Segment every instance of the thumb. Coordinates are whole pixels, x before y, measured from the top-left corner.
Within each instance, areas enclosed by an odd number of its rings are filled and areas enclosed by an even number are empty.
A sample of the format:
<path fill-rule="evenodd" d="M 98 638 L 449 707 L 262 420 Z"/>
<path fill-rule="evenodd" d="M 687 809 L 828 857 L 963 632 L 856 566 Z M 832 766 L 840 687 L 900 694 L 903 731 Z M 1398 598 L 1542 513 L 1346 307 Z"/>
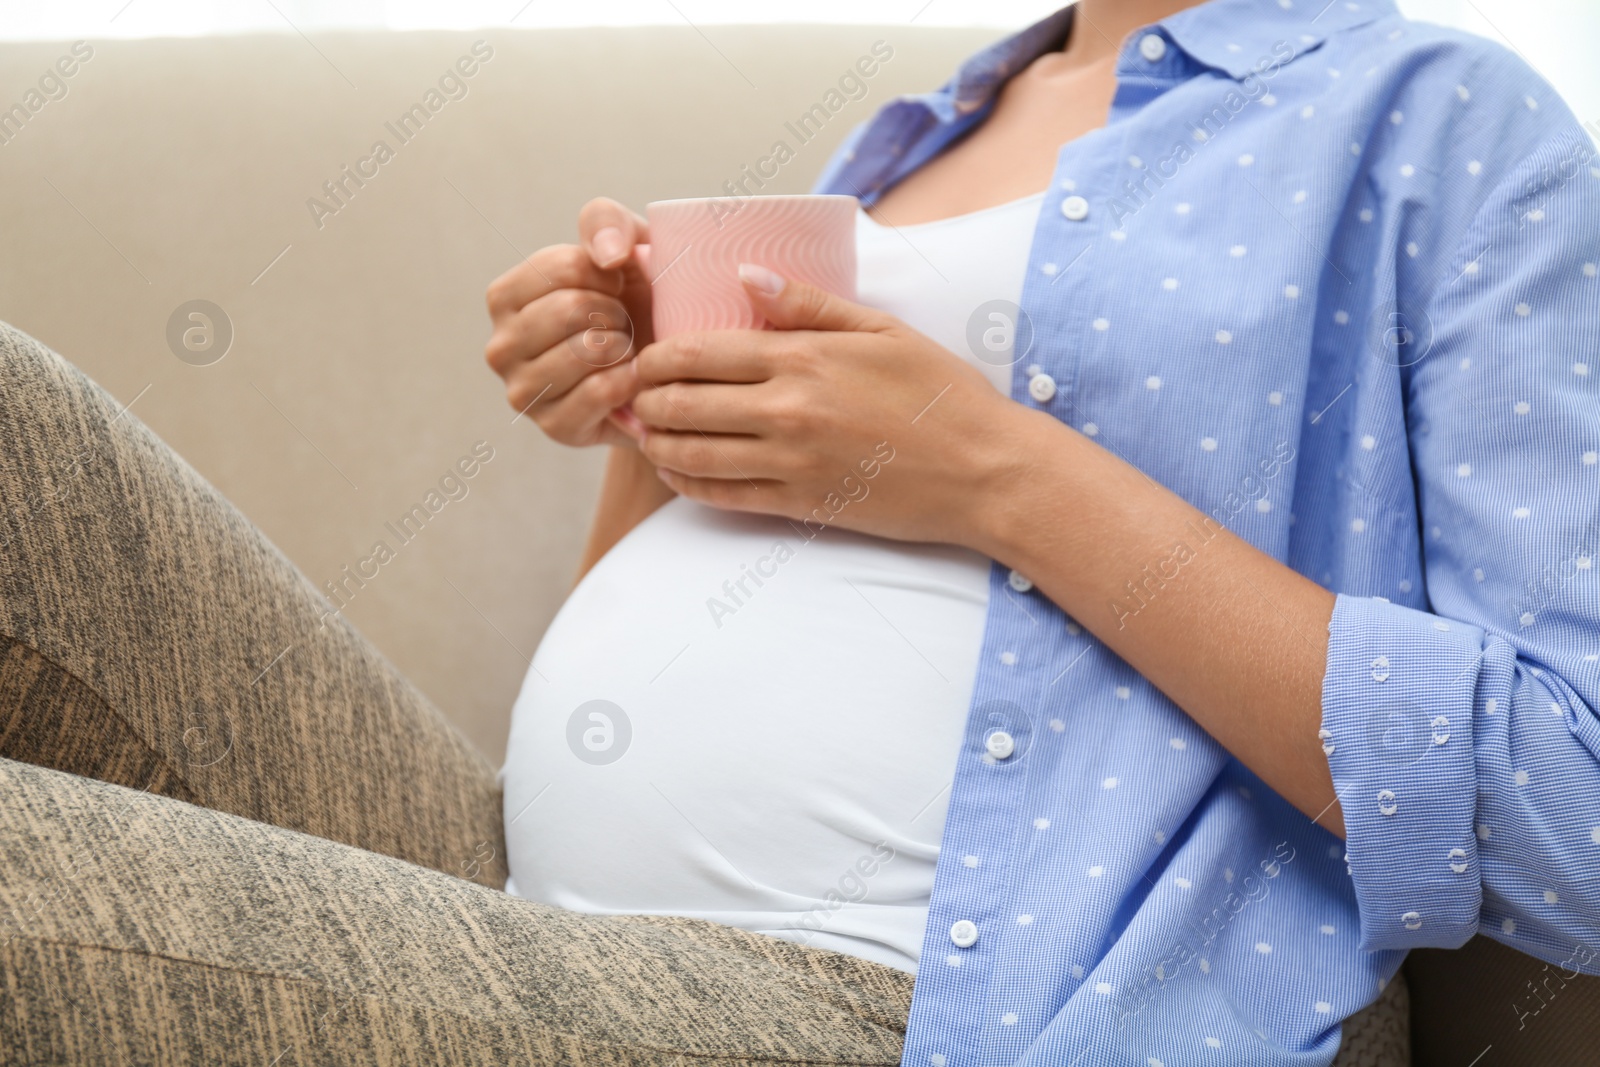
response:
<path fill-rule="evenodd" d="M 774 327 L 781 330 L 807 330 L 873 332 L 884 329 L 889 319 L 878 311 L 844 299 L 811 284 L 789 280 L 768 268 L 743 262 L 738 268 L 739 277 L 755 309 Z"/>
<path fill-rule="evenodd" d="M 608 269 L 624 266 L 633 248 L 649 240 L 647 222 L 615 200 L 607 198 L 596 198 L 586 203 L 579 212 L 579 230 L 580 242 L 597 267 Z"/>

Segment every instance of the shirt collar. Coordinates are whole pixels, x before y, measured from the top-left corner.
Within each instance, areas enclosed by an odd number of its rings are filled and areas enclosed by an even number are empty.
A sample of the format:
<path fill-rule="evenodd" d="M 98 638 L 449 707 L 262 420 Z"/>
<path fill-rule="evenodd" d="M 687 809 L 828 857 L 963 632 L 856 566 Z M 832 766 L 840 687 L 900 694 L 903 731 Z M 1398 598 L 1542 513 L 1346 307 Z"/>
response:
<path fill-rule="evenodd" d="M 1241 79 L 1248 75 L 1284 41 L 1294 50 L 1290 60 L 1312 50 L 1335 33 L 1398 13 L 1393 0 L 1208 0 L 1130 35 L 1123 49 L 1136 57 L 1139 39 L 1159 26 L 1180 49 L 1202 64 Z M 1069 5 L 1027 28 L 988 47 L 969 58 L 942 91 L 915 97 L 946 121 L 975 112 L 987 105 L 1001 86 L 1041 54 L 1062 47 L 1072 24 L 1075 5 Z"/>
<path fill-rule="evenodd" d="M 1336 33 L 1398 14 L 1394 0 L 1211 0 L 1163 19 L 1157 24 L 1179 48 L 1200 63 L 1240 79 L 1255 72 L 1262 60 L 1285 62 L 1315 48 Z M 1283 59 L 1279 49 L 1284 42 L 1294 51 L 1290 59 Z M 1130 37 L 1129 44 L 1135 48 L 1143 30 Z"/>

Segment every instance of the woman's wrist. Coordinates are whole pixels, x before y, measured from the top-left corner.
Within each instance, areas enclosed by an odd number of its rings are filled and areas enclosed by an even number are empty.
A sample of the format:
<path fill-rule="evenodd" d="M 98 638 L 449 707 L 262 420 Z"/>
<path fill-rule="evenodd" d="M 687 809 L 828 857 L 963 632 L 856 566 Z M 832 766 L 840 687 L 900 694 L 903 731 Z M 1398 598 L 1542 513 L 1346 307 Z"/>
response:
<path fill-rule="evenodd" d="M 967 526 L 961 543 L 989 557 L 1020 570 L 1037 549 L 1040 529 L 1054 525 L 1051 518 L 1069 505 L 1073 494 L 1071 474 L 1084 447 L 1093 448 L 1078 432 L 1045 414 L 1008 401 L 1007 417 L 999 422 L 1000 431 L 981 452 L 971 502 L 965 510 Z"/>
<path fill-rule="evenodd" d="M 610 445 L 600 496 L 578 572 L 579 579 L 620 540 L 636 526 L 675 495 L 656 475 L 654 465 L 631 443 Z"/>

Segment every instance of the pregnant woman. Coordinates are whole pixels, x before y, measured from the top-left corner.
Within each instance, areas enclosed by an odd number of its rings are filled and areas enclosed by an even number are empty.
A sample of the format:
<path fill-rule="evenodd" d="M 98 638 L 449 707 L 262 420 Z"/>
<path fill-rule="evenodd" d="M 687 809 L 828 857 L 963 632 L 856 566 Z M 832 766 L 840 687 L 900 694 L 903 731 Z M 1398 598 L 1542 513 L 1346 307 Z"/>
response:
<path fill-rule="evenodd" d="M 650 288 L 632 253 L 645 224 L 608 200 L 583 210 L 580 246 L 544 249 L 492 285 L 490 358 L 513 402 L 558 441 L 612 449 L 583 579 L 542 643 L 517 705 L 503 782 L 239 514 L 107 395 L 29 337 L 0 331 L 0 1045 L 7 1063 L 771 1064 L 1103 1065 L 1400 1063 L 1405 951 L 1494 937 L 1570 1001 L 1594 995 L 1600 939 L 1600 397 L 1600 162 L 1570 113 L 1521 62 L 1479 41 L 1402 20 L 1388 0 L 1085 0 L 973 57 L 942 91 L 895 100 L 845 144 L 818 190 L 858 196 L 859 303 L 828 296 L 754 263 L 741 269 L 749 299 L 775 329 L 649 337 Z M 594 308 L 633 337 L 576 332 Z M 629 437 L 610 413 L 629 403 L 644 429 Z M 1379 1018 L 1401 1031 L 1394 1048 L 1372 1040 Z"/>
<path fill-rule="evenodd" d="M 1410 947 L 1461 945 L 1479 931 L 1554 964 L 1600 950 L 1600 590 L 1592 563 L 1599 535 L 1600 171 L 1587 137 L 1545 84 L 1498 48 L 1400 19 L 1389 4 L 1083 2 L 972 58 L 942 92 L 894 101 L 850 138 L 817 187 L 861 197 L 859 305 L 747 265 L 748 297 L 777 330 L 649 337 L 650 287 L 630 251 L 646 223 L 607 200 L 582 212 L 582 246 L 545 250 L 495 283 L 490 358 L 515 406 L 564 443 L 612 446 L 589 571 L 546 636 L 517 704 L 504 776 L 512 891 L 586 913 L 692 915 L 916 972 L 905 1063 L 1175 1063 L 1212 1049 L 1249 1063 L 1325 1064 L 1339 1045 L 1339 1022 L 1380 997 Z M 583 306 L 637 325 L 635 357 L 616 363 L 569 336 Z M 567 739 L 593 723 L 599 742 L 611 758 L 573 759 Z M 646 431 L 627 440 L 606 413 L 630 400 Z"/>

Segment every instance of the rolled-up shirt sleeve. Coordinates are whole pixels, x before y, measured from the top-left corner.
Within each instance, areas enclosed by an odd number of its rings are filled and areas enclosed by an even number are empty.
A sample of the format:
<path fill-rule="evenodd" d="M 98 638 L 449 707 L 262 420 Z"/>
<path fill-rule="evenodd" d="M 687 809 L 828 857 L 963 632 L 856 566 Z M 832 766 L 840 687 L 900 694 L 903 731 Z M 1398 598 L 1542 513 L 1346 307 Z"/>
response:
<path fill-rule="evenodd" d="M 1348 860 L 1368 950 L 1458 946 L 1480 931 L 1541 959 L 1600 974 L 1600 444 L 1600 169 L 1592 143 L 1575 127 L 1549 139 L 1493 186 L 1461 242 L 1448 277 L 1437 280 L 1407 324 L 1424 354 L 1403 376 L 1426 567 L 1427 609 L 1400 606 L 1378 598 L 1340 595 L 1333 615 L 1323 697 L 1322 739 L 1345 818 Z"/>

